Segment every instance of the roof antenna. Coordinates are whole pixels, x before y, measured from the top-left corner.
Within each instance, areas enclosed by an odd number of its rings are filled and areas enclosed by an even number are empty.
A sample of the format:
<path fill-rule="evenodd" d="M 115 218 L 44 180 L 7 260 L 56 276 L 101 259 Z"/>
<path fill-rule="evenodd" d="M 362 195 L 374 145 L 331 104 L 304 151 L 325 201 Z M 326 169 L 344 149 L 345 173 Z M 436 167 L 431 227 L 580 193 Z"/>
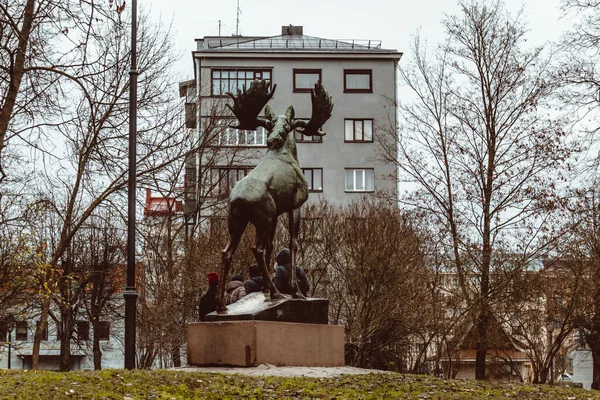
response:
<path fill-rule="evenodd" d="M 239 5 L 239 0 L 237 0 L 236 20 L 236 36 L 239 36 L 239 29 L 240 17 L 241 11 Z"/>

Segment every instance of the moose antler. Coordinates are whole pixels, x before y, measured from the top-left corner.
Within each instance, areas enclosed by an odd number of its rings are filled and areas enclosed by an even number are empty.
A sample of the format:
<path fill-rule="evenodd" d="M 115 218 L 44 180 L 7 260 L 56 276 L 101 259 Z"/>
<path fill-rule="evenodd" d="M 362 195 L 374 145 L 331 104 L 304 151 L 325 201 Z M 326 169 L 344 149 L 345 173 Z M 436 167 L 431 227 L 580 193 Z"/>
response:
<path fill-rule="evenodd" d="M 293 123 L 298 132 L 308 136 L 323 136 L 327 134 L 320 129 L 323 125 L 331 116 L 333 108 L 333 104 L 331 98 L 323 87 L 320 80 L 315 84 L 315 88 L 311 90 L 312 112 L 310 121 L 294 120 Z"/>
<path fill-rule="evenodd" d="M 270 130 L 272 126 L 270 121 L 264 119 L 258 118 L 258 114 L 272 97 L 277 86 L 273 84 L 273 89 L 269 93 L 270 84 L 264 80 L 254 80 L 247 91 L 244 84 L 241 92 L 238 88 L 236 97 L 231 92 L 225 93 L 233 99 L 233 106 L 226 104 L 226 105 L 238 119 L 238 125 L 231 127 L 236 129 L 251 130 L 256 130 L 260 125 Z"/>

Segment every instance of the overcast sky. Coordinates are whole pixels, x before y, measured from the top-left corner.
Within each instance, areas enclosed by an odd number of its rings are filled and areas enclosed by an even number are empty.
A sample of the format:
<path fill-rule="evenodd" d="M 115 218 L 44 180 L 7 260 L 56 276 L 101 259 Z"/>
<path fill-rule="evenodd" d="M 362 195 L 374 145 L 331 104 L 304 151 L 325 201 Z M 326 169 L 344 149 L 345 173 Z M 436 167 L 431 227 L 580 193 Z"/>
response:
<path fill-rule="evenodd" d="M 412 38 L 418 29 L 430 45 L 445 39 L 441 22 L 445 14 L 455 14 L 459 12 L 458 2 L 453 0 L 420 0 L 412 1 L 386 0 L 303 0 L 295 2 L 276 0 L 239 0 L 240 13 L 239 33 L 243 35 L 275 36 L 281 34 L 281 25 L 302 25 L 306 35 L 332 39 L 363 39 L 382 40 L 382 48 L 395 49 L 404 53 L 404 57 L 409 57 L 409 46 Z M 150 11 L 153 18 L 165 22 L 172 22 L 177 48 L 183 55 L 182 59 L 175 68 L 185 78 L 193 77 L 191 51 L 195 49 L 194 39 L 219 34 L 219 19 L 221 23 L 221 35 L 231 35 L 236 33 L 236 16 L 237 0 L 138 0 L 139 6 Z M 570 26 L 570 20 L 561 17 L 560 0 L 504 0 L 508 10 L 515 13 L 523 7 L 525 20 L 529 29 L 530 44 L 541 44 L 548 40 L 557 40 L 562 31 Z"/>

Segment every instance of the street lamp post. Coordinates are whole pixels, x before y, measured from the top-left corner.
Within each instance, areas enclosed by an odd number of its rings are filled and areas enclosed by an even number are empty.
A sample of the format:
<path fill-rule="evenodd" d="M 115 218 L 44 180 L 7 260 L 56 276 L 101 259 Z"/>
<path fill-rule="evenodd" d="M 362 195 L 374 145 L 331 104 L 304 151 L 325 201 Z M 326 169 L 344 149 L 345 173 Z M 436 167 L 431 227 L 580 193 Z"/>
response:
<path fill-rule="evenodd" d="M 128 192 L 128 221 L 127 244 L 127 276 L 126 287 L 124 292 L 125 308 L 125 340 L 124 344 L 125 348 L 124 366 L 127 370 L 135 368 L 136 348 L 136 308 L 137 294 L 135 286 L 135 224 L 136 214 L 135 210 L 136 204 L 136 144 L 137 122 L 137 78 L 138 74 L 136 62 L 137 8 L 137 0 L 132 0 L 131 53 L 130 84 L 129 113 L 129 155 Z"/>

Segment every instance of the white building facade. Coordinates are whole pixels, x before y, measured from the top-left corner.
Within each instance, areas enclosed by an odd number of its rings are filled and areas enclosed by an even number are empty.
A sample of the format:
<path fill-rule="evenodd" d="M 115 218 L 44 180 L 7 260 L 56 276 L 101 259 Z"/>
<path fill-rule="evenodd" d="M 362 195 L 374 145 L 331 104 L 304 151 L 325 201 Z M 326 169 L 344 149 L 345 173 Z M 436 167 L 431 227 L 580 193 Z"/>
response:
<path fill-rule="evenodd" d="M 216 161 L 212 152 L 208 158 L 205 151 L 188 159 L 186 166 L 186 214 L 195 209 L 195 200 L 205 196 L 207 190 L 225 198 L 232 186 L 256 165 L 266 150 L 266 133 L 262 127 L 255 132 L 241 132 L 227 126 L 236 122 L 223 105 L 228 101 L 227 92 L 234 92 L 256 79 L 268 81 L 276 90 L 269 104 L 277 114 L 282 114 L 289 105 L 293 105 L 296 118 L 309 119 L 311 115 L 310 90 L 319 79 L 332 98 L 334 105 L 332 116 L 322 128 L 328 134 L 323 137 L 304 137 L 296 132 L 298 157 L 311 193 L 307 204 L 325 199 L 335 205 L 346 204 L 361 196 L 384 193 L 388 196 L 397 197 L 397 175 L 395 166 L 378 160 L 378 135 L 385 129 L 395 129 L 396 116 L 394 103 L 397 95 L 397 66 L 402 54 L 395 50 L 381 49 L 381 41 L 341 41 L 304 35 L 302 26 L 284 26 L 281 35 L 270 37 L 207 37 L 197 40 L 197 49 L 193 54 L 195 80 L 180 83 L 180 94 L 186 97 L 187 127 L 201 141 L 215 132 L 210 141 L 226 155 Z M 204 180 L 195 178 L 210 173 L 210 178 Z"/>

